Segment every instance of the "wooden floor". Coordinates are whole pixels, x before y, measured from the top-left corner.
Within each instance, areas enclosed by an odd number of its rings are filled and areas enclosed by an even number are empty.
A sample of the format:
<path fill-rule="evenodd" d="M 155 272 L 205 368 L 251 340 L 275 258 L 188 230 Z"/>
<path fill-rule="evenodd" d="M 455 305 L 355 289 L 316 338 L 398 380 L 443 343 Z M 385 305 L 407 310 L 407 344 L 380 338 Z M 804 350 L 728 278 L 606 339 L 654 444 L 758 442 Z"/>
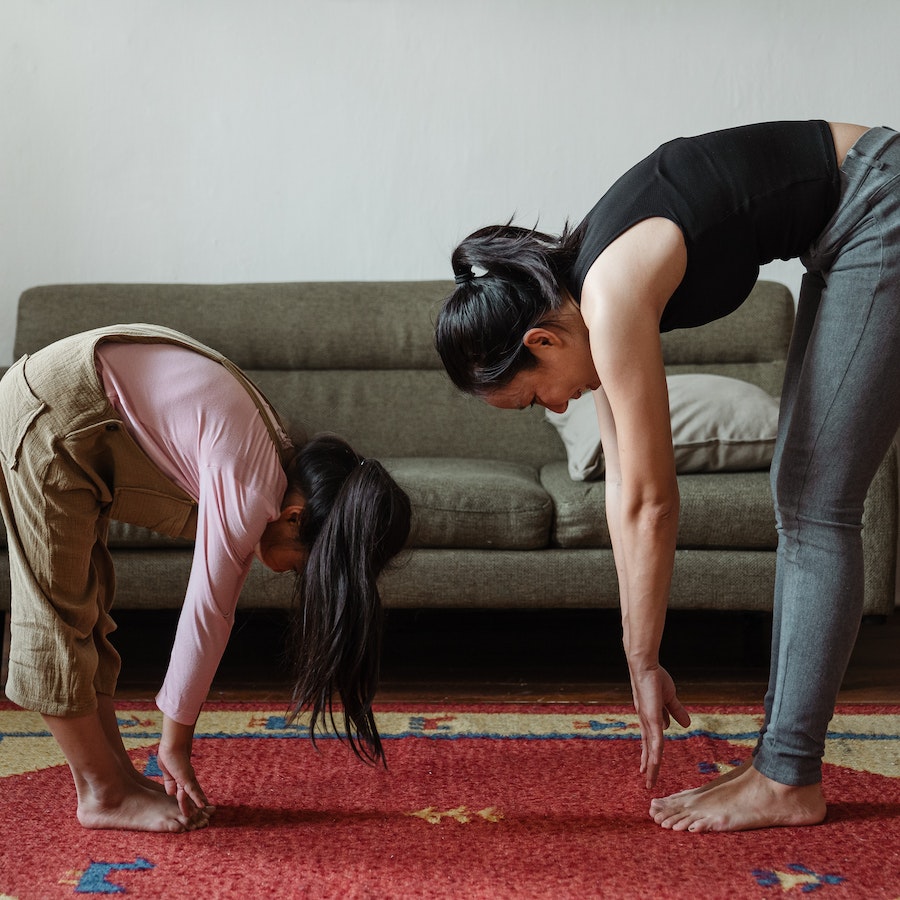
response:
<path fill-rule="evenodd" d="M 386 617 L 379 700 L 422 702 L 583 702 L 630 703 L 630 690 L 620 640 L 620 626 L 617 611 L 424 611 L 388 610 Z M 670 612 L 661 658 L 675 679 L 684 703 L 760 704 L 764 694 L 768 670 L 769 617 L 761 614 L 721 614 Z M 286 616 L 282 613 L 258 610 L 241 613 L 211 693 L 211 699 L 286 701 L 289 686 L 285 653 Z M 162 679 L 175 625 L 175 613 L 117 613 L 120 628 L 114 638 L 124 658 L 119 696 L 128 699 L 151 699 Z M 844 703 L 900 703 L 900 615 L 883 622 L 863 624 L 839 700 Z"/>

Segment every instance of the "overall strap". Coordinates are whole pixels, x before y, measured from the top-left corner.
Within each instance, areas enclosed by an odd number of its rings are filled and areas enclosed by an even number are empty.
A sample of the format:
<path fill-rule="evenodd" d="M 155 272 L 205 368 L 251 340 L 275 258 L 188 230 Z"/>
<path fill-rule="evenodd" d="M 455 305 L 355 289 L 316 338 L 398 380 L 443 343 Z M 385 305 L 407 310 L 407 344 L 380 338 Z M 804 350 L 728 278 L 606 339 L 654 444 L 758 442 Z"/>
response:
<path fill-rule="evenodd" d="M 166 327 L 142 323 L 102 327 L 89 332 L 96 337 L 95 345 L 105 341 L 144 343 L 168 343 L 180 346 L 198 353 L 222 365 L 249 394 L 257 408 L 283 464 L 289 460 L 293 447 L 282 419 L 263 393 L 246 375 L 243 371 L 224 355 L 189 336 Z"/>
<path fill-rule="evenodd" d="M 243 371 L 226 357 L 218 355 L 218 360 L 238 381 L 247 391 L 253 400 L 279 453 L 282 463 L 286 463 L 290 457 L 292 446 L 287 434 L 287 429 L 278 412 L 258 387 L 247 377 Z"/>

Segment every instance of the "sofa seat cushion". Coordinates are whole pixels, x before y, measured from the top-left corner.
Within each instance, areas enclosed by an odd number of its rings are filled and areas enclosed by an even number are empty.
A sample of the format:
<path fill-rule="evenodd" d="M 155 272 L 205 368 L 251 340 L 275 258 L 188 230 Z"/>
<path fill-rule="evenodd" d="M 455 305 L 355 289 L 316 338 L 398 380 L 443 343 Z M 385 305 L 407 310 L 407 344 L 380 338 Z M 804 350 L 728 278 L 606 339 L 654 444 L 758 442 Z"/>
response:
<path fill-rule="evenodd" d="M 193 547 L 193 542 L 183 538 L 171 537 L 143 527 L 117 521 L 111 521 L 107 543 L 110 548 L 121 549 L 163 549 Z"/>
<path fill-rule="evenodd" d="M 529 466 L 501 461 L 446 458 L 397 458 L 382 461 L 410 496 L 413 507 L 413 527 L 410 546 L 467 549 L 540 549 L 549 545 L 553 503 L 539 481 L 537 470 Z M 166 536 L 138 526 L 111 521 L 107 545 L 116 550 L 142 549 L 157 550 L 191 547 L 192 542 Z M 6 547 L 6 533 L 0 518 L 0 547 Z"/>
<path fill-rule="evenodd" d="M 767 471 L 751 472 L 723 472 L 680 475 L 678 479 L 681 502 L 677 543 L 678 548 L 774 550 L 777 544 L 773 504 Z M 550 543 L 563 548 L 606 548 L 611 546 L 605 514 L 605 482 L 573 481 L 569 476 L 566 462 L 558 461 L 542 467 L 540 481 L 553 499 L 555 514 Z"/>
<path fill-rule="evenodd" d="M 182 549 L 193 546 L 193 542 L 180 538 L 173 538 L 150 530 L 145 528 L 111 520 L 107 544 L 111 548 L 120 549 L 175 548 Z M 7 545 L 7 537 L 3 520 L 0 517 L 0 548 L 5 549 Z"/>
<path fill-rule="evenodd" d="M 529 466 L 502 461 L 452 458 L 395 458 L 383 461 L 391 474 L 410 496 L 413 509 L 413 519 L 410 546 L 417 547 L 530 550 L 546 547 L 549 541 L 553 507 L 552 501 L 540 483 L 537 470 Z"/>

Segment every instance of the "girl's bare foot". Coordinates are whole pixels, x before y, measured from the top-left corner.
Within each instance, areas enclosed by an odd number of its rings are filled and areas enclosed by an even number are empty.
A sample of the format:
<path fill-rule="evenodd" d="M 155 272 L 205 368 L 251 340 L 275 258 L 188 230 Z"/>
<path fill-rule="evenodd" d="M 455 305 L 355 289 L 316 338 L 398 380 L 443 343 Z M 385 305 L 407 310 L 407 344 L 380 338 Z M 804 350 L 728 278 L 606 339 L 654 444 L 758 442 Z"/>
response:
<path fill-rule="evenodd" d="M 78 806 L 77 817 L 82 826 L 93 829 L 118 829 L 178 833 L 206 827 L 210 818 L 201 810 L 189 819 L 180 812 L 176 799 L 156 790 L 140 786 L 131 779 L 125 779 L 119 791 L 104 790 L 103 796 L 97 796 L 85 785 L 78 785 Z"/>
<path fill-rule="evenodd" d="M 759 773 L 754 767 L 748 766 L 738 773 L 711 786 L 706 790 L 690 791 L 651 801 L 650 816 L 661 827 L 677 831 L 705 832 L 710 831 L 735 831 L 780 826 L 803 826 L 819 824 L 825 818 L 826 806 L 820 783 L 799 787 L 780 784 Z"/>
<path fill-rule="evenodd" d="M 140 786 L 146 789 L 165 794 L 165 788 L 163 784 L 145 775 L 138 771 L 132 766 L 130 766 L 129 776 Z"/>
<path fill-rule="evenodd" d="M 208 826 L 212 807 L 182 813 L 176 797 L 168 796 L 162 786 L 151 782 L 135 770 L 117 733 L 109 721 L 109 704 L 101 700 L 95 712 L 75 717 L 56 717 L 44 715 L 44 720 L 62 749 L 72 772 L 78 799 L 78 820 L 85 827 L 167 832 L 181 832 Z"/>

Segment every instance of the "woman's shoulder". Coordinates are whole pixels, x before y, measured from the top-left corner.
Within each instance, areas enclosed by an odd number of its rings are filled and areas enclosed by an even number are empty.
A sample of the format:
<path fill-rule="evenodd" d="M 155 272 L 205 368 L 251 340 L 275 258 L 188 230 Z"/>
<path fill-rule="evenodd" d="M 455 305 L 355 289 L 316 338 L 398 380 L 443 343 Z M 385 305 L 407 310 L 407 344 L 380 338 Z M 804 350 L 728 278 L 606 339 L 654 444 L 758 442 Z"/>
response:
<path fill-rule="evenodd" d="M 645 310 L 658 321 L 668 301 L 682 280 L 687 266 L 687 253 L 684 235 L 678 223 L 665 217 L 655 216 L 640 220 L 614 239 L 598 256 L 588 270 L 581 291 L 581 307 L 586 319 L 601 305 L 610 303 L 633 308 L 635 312 Z"/>

